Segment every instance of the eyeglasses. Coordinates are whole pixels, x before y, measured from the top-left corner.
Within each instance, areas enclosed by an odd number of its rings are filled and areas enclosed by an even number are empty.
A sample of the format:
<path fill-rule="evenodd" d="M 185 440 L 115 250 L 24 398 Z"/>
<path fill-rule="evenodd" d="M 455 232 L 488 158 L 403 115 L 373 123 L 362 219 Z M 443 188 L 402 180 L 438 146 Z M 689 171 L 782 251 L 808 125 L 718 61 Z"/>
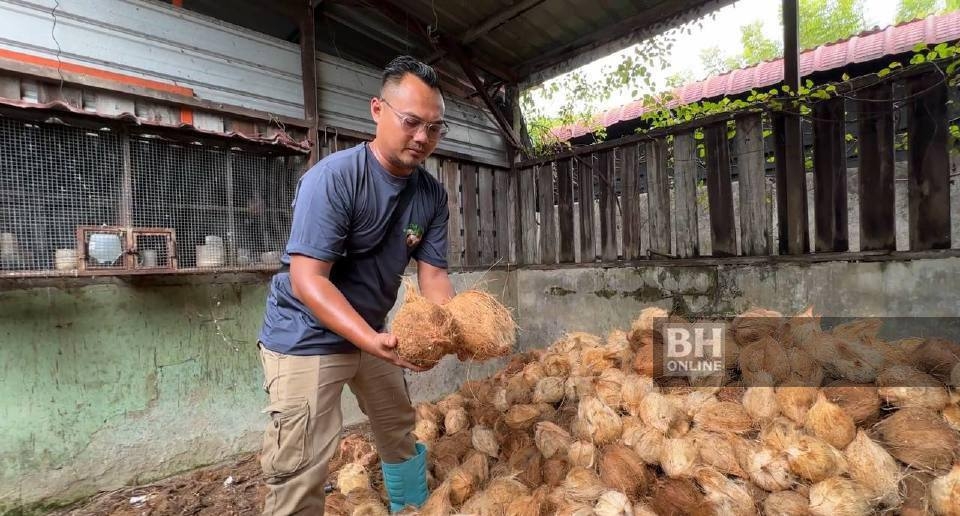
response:
<path fill-rule="evenodd" d="M 416 117 L 401 112 L 397 110 L 387 101 L 383 98 L 378 99 L 393 111 L 399 119 L 403 130 L 408 134 L 412 136 L 416 135 L 422 126 L 429 140 L 437 140 L 448 134 L 449 127 L 444 120 L 437 123 L 431 123 L 425 122 Z"/>

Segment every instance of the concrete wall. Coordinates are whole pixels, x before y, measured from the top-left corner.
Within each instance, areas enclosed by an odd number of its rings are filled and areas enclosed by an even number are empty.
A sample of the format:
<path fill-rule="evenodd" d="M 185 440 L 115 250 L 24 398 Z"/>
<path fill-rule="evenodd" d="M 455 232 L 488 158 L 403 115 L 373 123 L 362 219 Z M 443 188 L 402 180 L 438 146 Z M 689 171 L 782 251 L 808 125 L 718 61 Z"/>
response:
<path fill-rule="evenodd" d="M 0 292 L 0 461 L 0 515 L 18 505 L 62 502 L 126 484 L 145 482 L 256 449 L 265 417 L 259 412 L 264 404 L 261 371 L 254 344 L 266 292 L 263 284 L 203 284 L 136 287 L 120 282 L 76 288 L 42 288 Z M 756 304 L 787 312 L 797 311 L 810 304 L 826 316 L 957 316 L 960 309 L 955 293 L 960 285 L 960 257 L 901 262 L 734 265 L 693 267 L 585 268 L 454 274 L 456 288 L 480 287 L 494 293 L 514 309 L 520 328 L 520 349 L 546 346 L 565 331 L 581 330 L 599 333 L 626 327 L 642 307 L 655 304 L 691 314 L 734 314 Z M 485 377 L 503 363 L 462 363 L 449 356 L 430 373 L 409 376 L 414 399 L 434 399 L 457 388 L 465 379 Z M 349 390 L 344 393 L 344 418 L 347 425 L 363 419 Z"/>
<path fill-rule="evenodd" d="M 0 515 L 22 504 L 67 502 L 106 489 L 149 481 L 256 449 L 266 420 L 260 411 L 265 405 L 260 364 L 255 348 L 266 292 L 265 283 L 133 287 L 119 282 L 68 289 L 48 288 L 0 291 Z M 499 364 L 462 364 L 450 356 L 429 374 L 411 376 L 411 391 L 416 399 L 432 398 L 455 389 L 464 378 L 488 376 Z M 458 289 L 481 282 L 513 306 L 515 297 L 505 274 L 457 274 Z M 347 425 L 364 420 L 349 389 L 344 392 L 344 418 Z"/>

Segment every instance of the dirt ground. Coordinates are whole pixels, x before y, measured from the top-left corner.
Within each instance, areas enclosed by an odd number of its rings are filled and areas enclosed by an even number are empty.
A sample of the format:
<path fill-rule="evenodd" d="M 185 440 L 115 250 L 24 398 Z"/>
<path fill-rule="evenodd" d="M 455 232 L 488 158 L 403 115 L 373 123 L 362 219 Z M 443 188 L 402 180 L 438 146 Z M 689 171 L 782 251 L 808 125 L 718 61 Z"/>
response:
<path fill-rule="evenodd" d="M 257 454 L 247 454 L 217 465 L 189 472 L 147 485 L 123 488 L 115 491 L 103 492 L 75 505 L 49 513 L 53 516 L 159 516 L 163 515 L 232 516 L 252 516 L 260 513 L 267 490 L 263 482 Z M 348 462 L 362 462 L 368 467 L 375 489 L 382 492 L 377 465 L 378 461 L 368 427 L 355 427 L 344 432 L 339 449 L 331 463 L 328 481 L 335 482 L 337 470 Z M 339 494 L 335 492 L 328 500 L 327 514 L 338 514 Z"/>

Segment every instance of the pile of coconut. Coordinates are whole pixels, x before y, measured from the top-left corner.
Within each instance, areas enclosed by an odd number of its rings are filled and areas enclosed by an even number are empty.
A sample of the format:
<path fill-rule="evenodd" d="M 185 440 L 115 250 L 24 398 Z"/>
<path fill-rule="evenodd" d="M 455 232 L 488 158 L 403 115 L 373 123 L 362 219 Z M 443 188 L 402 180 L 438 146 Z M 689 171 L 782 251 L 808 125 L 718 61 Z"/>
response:
<path fill-rule="evenodd" d="M 614 331 L 604 338 L 584 333 L 569 333 L 547 348 L 513 356 L 505 368 L 487 380 L 466 382 L 456 394 L 417 407 L 416 437 L 429 446 L 431 496 L 418 514 L 575 515 L 863 515 L 879 513 L 960 515 L 960 390 L 960 344 L 933 338 L 882 341 L 879 320 L 857 320 L 825 330 L 811 311 L 787 318 L 770 310 L 752 309 L 731 321 L 727 336 L 724 374 L 708 379 L 654 378 L 653 347 L 661 345 L 660 321 L 680 319 L 656 308 L 644 309 L 629 331 Z M 362 498 L 344 506 L 345 513 L 385 514 L 386 508 Z M 349 466 L 352 472 L 340 480 L 368 487 L 368 468 Z"/>

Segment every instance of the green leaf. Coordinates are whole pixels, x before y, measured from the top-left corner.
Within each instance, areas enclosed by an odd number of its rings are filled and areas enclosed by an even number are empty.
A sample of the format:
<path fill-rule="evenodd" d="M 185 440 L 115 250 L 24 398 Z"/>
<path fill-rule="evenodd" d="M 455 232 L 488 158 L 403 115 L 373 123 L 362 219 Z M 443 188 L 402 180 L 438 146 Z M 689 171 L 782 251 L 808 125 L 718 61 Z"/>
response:
<path fill-rule="evenodd" d="M 902 67 L 902 65 L 900 62 L 896 61 L 895 61 L 891 63 L 890 63 L 887 68 L 893 69 L 894 68 Z"/>
<path fill-rule="evenodd" d="M 927 45 L 921 42 L 916 44 L 915 44 L 912 50 L 916 53 L 920 52 L 926 49 Z"/>
<path fill-rule="evenodd" d="M 884 77 L 890 73 L 890 69 L 886 68 L 882 69 L 877 73 L 878 77 Z"/>
<path fill-rule="evenodd" d="M 850 76 L 846 73 L 843 73 L 841 77 L 842 81 L 844 81 L 845 82 L 850 80 Z"/>
<path fill-rule="evenodd" d="M 926 57 L 922 54 L 916 54 L 910 59 L 909 63 L 913 65 L 920 64 L 926 62 Z"/>
<path fill-rule="evenodd" d="M 814 84 L 812 80 L 808 79 L 805 82 L 805 84 L 806 88 L 811 89 L 814 87 Z"/>
<path fill-rule="evenodd" d="M 850 142 L 854 140 L 854 136 L 850 133 L 846 133 L 845 136 L 845 140 L 846 142 Z"/>
<path fill-rule="evenodd" d="M 930 51 L 932 52 L 927 53 L 926 58 L 929 61 L 935 60 L 937 58 L 937 54 L 938 53 Z"/>

